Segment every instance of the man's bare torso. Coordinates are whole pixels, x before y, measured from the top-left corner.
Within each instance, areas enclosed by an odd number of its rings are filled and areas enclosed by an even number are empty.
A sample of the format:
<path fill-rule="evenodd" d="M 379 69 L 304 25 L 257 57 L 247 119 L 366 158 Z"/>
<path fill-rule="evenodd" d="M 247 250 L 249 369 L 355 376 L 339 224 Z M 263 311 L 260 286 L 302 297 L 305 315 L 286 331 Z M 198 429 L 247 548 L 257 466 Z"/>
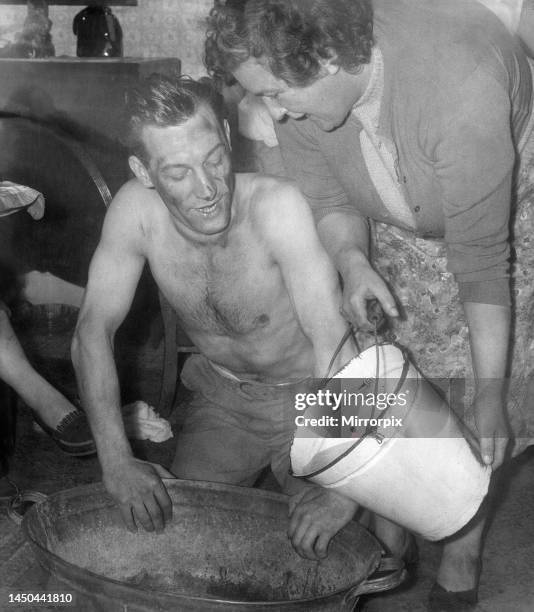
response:
<path fill-rule="evenodd" d="M 257 213 L 262 204 L 263 182 L 274 180 L 253 175 L 237 175 L 231 226 L 224 241 L 214 244 L 194 244 L 177 231 L 167 210 L 155 192 L 150 192 L 149 202 L 141 204 L 144 253 L 159 288 L 175 310 L 184 329 L 201 352 L 213 362 L 227 369 L 240 378 L 276 382 L 312 375 L 313 355 L 311 343 L 300 328 L 279 268 L 268 247 L 257 219 Z M 146 201 L 146 190 L 141 195 Z"/>

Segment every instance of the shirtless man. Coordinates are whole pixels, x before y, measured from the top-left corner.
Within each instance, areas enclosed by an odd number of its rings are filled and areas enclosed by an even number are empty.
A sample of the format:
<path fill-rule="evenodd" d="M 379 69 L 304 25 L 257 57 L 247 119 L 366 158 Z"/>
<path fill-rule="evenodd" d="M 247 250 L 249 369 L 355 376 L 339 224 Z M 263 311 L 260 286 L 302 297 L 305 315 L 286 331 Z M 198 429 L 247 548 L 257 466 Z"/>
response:
<path fill-rule="evenodd" d="M 311 376 L 322 377 L 347 326 L 339 311 L 341 300 L 337 275 L 318 239 L 309 206 L 292 183 L 253 174 L 234 174 L 231 169 L 228 138 L 216 96 L 208 85 L 185 79 L 171 82 L 161 77 L 149 80 L 130 100 L 130 166 L 136 177 L 121 188 L 108 210 L 100 243 L 95 253 L 73 343 L 72 353 L 83 403 L 88 414 L 103 471 L 103 483 L 117 501 L 127 526 L 133 530 L 138 522 L 147 530 L 161 530 L 171 514 L 171 501 L 154 467 L 135 459 L 126 438 L 120 412 L 120 394 L 113 354 L 113 336 L 129 310 L 144 264 L 148 262 L 159 289 L 177 312 L 181 324 L 200 352 L 187 360 L 181 379 L 195 394 L 178 440 L 172 471 L 176 477 L 252 486 L 263 468 L 269 465 L 285 491 L 291 495 L 289 536 L 298 553 L 312 559 L 325 556 L 330 538 L 353 517 L 357 504 L 337 494 L 299 481 L 289 475 L 289 450 L 295 424 L 293 407 L 296 382 Z M 333 367 L 340 367 L 355 354 L 352 346 L 345 346 Z"/>

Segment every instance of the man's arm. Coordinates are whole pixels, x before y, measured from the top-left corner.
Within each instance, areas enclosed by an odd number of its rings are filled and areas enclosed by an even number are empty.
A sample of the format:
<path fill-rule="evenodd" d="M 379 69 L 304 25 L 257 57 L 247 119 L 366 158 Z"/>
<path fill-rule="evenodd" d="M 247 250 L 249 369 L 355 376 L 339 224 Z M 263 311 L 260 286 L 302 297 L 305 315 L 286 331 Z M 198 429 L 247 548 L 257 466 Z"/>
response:
<path fill-rule="evenodd" d="M 325 376 L 332 357 L 348 326 L 340 311 L 341 305 L 341 293 L 338 275 L 317 234 L 310 208 L 298 188 L 289 182 L 276 182 L 268 194 L 269 202 L 261 207 L 261 232 L 267 240 L 272 255 L 278 265 L 301 327 L 312 343 L 315 357 L 315 376 L 321 378 Z M 336 371 L 342 368 L 355 354 L 355 345 L 351 341 L 346 343 L 337 358 L 332 369 Z"/>
<path fill-rule="evenodd" d="M 145 261 L 140 244 L 139 222 L 132 213 L 135 190 L 130 183 L 118 193 L 107 213 L 100 242 L 91 263 L 88 281 L 72 345 L 72 356 L 83 405 L 86 410 L 96 444 L 105 486 L 119 504 L 122 515 L 129 529 L 134 530 L 138 520 L 146 530 L 161 529 L 171 512 L 171 502 L 159 477 L 151 466 L 135 459 L 126 436 L 122 419 L 119 383 L 113 353 L 114 334 L 129 311 Z"/>
<path fill-rule="evenodd" d="M 260 208 L 268 214 L 262 216 L 262 233 L 266 238 L 274 258 L 278 264 L 301 326 L 313 345 L 316 363 L 315 373 L 317 377 L 324 377 L 332 356 L 347 328 L 347 323 L 340 314 L 341 296 L 338 275 L 317 235 L 312 215 L 307 202 L 296 187 L 288 183 L 279 183 L 269 194 L 270 203 Z M 325 558 L 330 539 L 352 519 L 358 506 L 356 502 L 333 491 L 311 485 L 292 498 L 290 504 L 290 522 L 288 534 L 296 551 L 305 558 L 314 559 Z M 355 346 L 351 340 L 344 345 L 333 366 L 334 372 L 344 366 L 355 354 Z"/>

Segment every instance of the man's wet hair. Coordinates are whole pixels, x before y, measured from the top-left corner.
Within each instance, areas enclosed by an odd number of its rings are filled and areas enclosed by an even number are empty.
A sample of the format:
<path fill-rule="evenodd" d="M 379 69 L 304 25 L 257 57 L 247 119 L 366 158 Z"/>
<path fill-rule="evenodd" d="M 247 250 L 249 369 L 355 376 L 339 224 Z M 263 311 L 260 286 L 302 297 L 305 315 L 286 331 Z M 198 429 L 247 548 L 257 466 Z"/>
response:
<path fill-rule="evenodd" d="M 242 2 L 216 0 L 209 16 L 205 46 L 205 63 L 209 74 L 216 79 L 227 80 L 235 69 L 242 63 L 251 58 L 263 58 L 274 76 L 281 79 L 291 86 L 307 86 L 319 78 L 322 60 L 331 59 L 347 72 L 358 72 L 362 65 L 369 63 L 374 42 L 373 35 L 373 12 L 371 0 L 250 0 Z"/>
<path fill-rule="evenodd" d="M 130 152 L 146 162 L 148 157 L 142 140 L 142 131 L 145 126 L 166 127 L 172 127 L 182 125 L 197 114 L 201 108 L 208 108 L 212 110 L 222 130 L 224 129 L 225 109 L 223 99 L 210 78 L 195 80 L 188 76 L 181 76 L 169 77 L 158 74 L 154 74 L 141 81 L 136 87 L 129 91 L 126 98 L 125 123 L 123 142 Z"/>

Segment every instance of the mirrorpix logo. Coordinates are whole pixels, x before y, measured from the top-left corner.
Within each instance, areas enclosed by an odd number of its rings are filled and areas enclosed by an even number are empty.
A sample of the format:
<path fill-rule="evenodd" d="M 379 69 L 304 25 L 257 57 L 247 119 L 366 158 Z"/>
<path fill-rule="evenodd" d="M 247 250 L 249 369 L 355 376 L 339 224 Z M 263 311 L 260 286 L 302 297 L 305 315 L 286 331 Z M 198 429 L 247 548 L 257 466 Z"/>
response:
<path fill-rule="evenodd" d="M 405 407 L 408 402 L 408 391 L 396 393 L 392 392 L 350 392 L 346 390 L 335 392 L 330 389 L 320 389 L 313 392 L 295 394 L 294 408 L 299 413 L 295 418 L 296 427 L 327 428 L 348 427 L 352 429 L 372 427 L 386 428 L 393 427 L 403 427 L 403 418 L 385 412 L 394 406 Z"/>

